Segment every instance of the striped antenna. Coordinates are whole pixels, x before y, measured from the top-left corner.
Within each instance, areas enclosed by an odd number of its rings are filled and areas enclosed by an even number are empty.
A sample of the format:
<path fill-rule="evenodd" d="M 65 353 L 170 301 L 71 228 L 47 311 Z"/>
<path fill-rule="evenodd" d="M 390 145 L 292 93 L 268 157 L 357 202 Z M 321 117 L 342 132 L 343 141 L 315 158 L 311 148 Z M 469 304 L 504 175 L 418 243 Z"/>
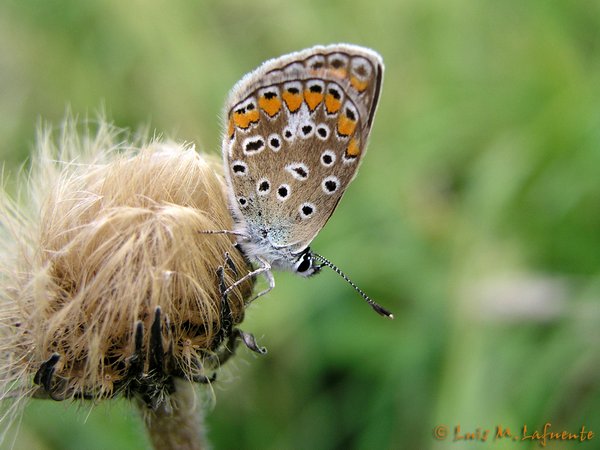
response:
<path fill-rule="evenodd" d="M 393 319 L 394 317 L 392 313 L 374 301 L 351 280 L 336 266 L 324 257 L 313 252 L 311 252 L 312 256 L 316 259 L 320 261 L 323 265 L 329 267 L 345 280 L 349 284 L 354 288 L 367 303 L 371 306 L 374 311 L 383 316 Z"/>

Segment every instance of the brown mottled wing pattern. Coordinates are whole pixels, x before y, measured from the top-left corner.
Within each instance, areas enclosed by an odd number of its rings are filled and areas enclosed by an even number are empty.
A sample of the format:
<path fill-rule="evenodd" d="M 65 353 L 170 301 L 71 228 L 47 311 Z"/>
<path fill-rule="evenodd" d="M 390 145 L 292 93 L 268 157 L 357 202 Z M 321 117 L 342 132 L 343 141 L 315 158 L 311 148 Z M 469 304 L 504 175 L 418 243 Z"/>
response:
<path fill-rule="evenodd" d="M 240 81 L 233 90 L 226 108 L 227 131 L 224 140 L 224 160 L 232 195 L 233 210 L 237 218 L 257 228 L 270 230 L 273 244 L 301 250 L 307 246 L 328 220 L 355 174 L 364 154 L 380 91 L 384 66 L 379 55 L 367 49 L 349 45 L 335 45 L 326 47 L 317 47 L 269 61 Z"/>

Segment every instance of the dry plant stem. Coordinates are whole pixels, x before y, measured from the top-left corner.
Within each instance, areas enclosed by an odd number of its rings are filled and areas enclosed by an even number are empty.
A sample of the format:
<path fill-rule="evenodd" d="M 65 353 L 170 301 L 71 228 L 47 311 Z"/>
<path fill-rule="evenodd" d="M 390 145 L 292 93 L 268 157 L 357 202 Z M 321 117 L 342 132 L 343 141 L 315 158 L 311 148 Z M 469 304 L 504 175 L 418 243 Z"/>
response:
<path fill-rule="evenodd" d="M 149 411 L 146 404 L 142 402 L 137 403 L 145 420 L 146 427 L 153 446 L 157 450 L 205 450 L 209 447 L 207 443 L 204 430 L 202 404 L 195 392 L 192 384 L 183 380 L 176 380 L 176 392 L 171 395 L 169 402 L 164 402 L 154 411 Z"/>

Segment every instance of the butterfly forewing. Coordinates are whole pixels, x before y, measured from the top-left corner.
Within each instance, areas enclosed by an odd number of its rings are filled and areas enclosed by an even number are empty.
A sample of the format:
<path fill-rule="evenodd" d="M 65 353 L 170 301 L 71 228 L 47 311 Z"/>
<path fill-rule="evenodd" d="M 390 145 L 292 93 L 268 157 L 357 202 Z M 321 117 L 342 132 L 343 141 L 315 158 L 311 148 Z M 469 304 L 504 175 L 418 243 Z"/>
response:
<path fill-rule="evenodd" d="M 226 171 L 231 188 L 232 202 L 236 218 L 255 230 L 267 230 L 272 245 L 301 250 L 308 245 L 330 217 L 348 185 L 355 175 L 363 156 L 380 91 L 383 69 L 382 60 L 374 51 L 346 44 L 325 47 L 317 47 L 269 61 L 240 81 L 232 91 L 225 110 L 227 123 L 223 150 Z"/>

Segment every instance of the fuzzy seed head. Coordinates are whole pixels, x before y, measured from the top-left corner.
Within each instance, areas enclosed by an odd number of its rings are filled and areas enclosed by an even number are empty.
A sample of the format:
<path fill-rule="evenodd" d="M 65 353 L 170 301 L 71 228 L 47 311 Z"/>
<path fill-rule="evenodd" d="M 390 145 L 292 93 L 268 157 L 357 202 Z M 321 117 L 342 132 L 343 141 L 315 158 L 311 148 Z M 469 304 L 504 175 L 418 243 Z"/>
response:
<path fill-rule="evenodd" d="M 19 202 L 13 202 L 5 192 L 0 193 L 0 258 L 1 262 L 0 309 L 0 395 L 11 398 L 37 394 L 40 388 L 32 383 L 36 372 L 54 354 L 61 356 L 54 367 L 52 382 L 59 399 L 111 397 L 129 389 L 129 370 L 135 350 L 136 326 L 143 323 L 143 370 L 149 371 L 150 331 L 158 307 L 161 315 L 160 330 L 167 370 L 180 377 L 191 379 L 214 367 L 211 356 L 223 343 L 223 307 L 217 268 L 225 265 L 225 253 L 229 254 L 236 270 L 224 270 L 224 283 L 230 285 L 249 272 L 248 262 L 233 245 L 234 239 L 230 235 L 201 233 L 205 230 L 232 230 L 232 221 L 227 205 L 220 163 L 211 157 L 197 154 L 191 147 L 155 141 L 148 144 L 118 143 L 119 132 L 101 120 L 95 133 L 79 133 L 72 121 L 67 121 L 56 144 L 48 131 L 41 134 L 25 190 Z M 251 294 L 252 280 L 229 292 L 228 298 L 229 320 L 235 325 L 243 320 L 245 303 Z"/>

